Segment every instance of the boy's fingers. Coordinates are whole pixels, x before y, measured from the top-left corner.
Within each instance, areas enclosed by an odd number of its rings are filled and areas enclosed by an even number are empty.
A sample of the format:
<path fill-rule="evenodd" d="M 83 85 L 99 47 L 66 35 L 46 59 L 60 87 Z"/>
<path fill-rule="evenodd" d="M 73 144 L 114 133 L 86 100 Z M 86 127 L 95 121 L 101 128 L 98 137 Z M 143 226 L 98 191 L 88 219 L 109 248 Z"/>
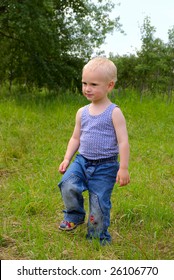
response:
<path fill-rule="evenodd" d="M 65 171 L 65 169 L 62 164 L 61 164 L 58 169 L 58 170 L 60 173 L 64 173 Z"/>

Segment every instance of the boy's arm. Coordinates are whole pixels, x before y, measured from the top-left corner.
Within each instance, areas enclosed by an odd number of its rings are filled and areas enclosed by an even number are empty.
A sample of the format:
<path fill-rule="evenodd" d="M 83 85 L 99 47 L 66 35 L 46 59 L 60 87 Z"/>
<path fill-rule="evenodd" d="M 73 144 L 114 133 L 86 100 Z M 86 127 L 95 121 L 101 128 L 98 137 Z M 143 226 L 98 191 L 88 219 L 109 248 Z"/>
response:
<path fill-rule="evenodd" d="M 69 165 L 72 158 L 78 149 L 79 148 L 80 140 L 80 136 L 81 120 L 81 116 L 82 108 L 80 108 L 77 112 L 76 117 L 76 121 L 73 133 L 69 141 L 65 155 L 63 160 L 59 167 L 59 172 L 63 174 L 66 170 L 68 166 Z"/>
<path fill-rule="evenodd" d="M 120 163 L 120 167 L 117 174 L 116 182 L 121 184 L 119 185 L 122 186 L 127 185 L 130 181 L 129 172 L 128 172 L 129 152 L 129 148 L 128 135 L 126 126 L 126 122 L 124 117 L 121 111 L 117 106 L 113 111 L 113 122 L 117 137 L 118 145 L 119 145 Z"/>

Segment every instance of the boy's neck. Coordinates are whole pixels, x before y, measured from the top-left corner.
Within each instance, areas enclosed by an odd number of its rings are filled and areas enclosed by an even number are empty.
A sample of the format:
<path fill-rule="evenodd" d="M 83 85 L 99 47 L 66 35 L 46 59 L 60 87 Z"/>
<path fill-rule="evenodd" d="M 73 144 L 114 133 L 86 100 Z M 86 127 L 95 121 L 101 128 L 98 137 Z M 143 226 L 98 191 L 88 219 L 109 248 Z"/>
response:
<path fill-rule="evenodd" d="M 106 100 L 103 100 L 95 102 L 91 102 L 91 103 L 89 107 L 90 114 L 95 115 L 102 114 L 100 113 L 104 112 L 109 105 L 113 103 L 107 98 Z"/>

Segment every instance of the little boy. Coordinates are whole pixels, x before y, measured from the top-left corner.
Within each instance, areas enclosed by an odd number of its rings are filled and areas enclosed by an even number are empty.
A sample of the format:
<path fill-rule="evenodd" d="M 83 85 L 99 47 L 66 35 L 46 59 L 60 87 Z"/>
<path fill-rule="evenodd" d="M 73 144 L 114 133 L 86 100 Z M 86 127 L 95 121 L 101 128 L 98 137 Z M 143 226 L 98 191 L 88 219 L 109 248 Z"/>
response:
<path fill-rule="evenodd" d="M 88 62 L 84 67 L 82 73 L 82 90 L 83 94 L 90 102 L 90 104 L 81 108 L 77 111 L 75 127 L 67 148 L 63 161 L 59 167 L 59 171 L 63 176 L 59 185 L 64 203 L 65 207 L 64 214 L 64 219 L 60 224 L 59 229 L 68 231 L 74 229 L 79 225 L 83 223 L 85 218 L 84 202 L 82 193 L 87 190 L 89 193 L 89 215 L 87 227 L 87 239 L 98 238 L 102 244 L 112 241 L 108 229 L 110 223 L 111 195 L 115 182 L 123 186 L 128 184 L 130 180 L 128 171 L 129 149 L 128 137 L 125 119 L 120 109 L 108 99 L 108 93 L 111 92 L 117 79 L 117 69 L 113 62 L 106 58 L 102 57 L 96 57 Z M 71 160 L 78 150 L 78 153 L 68 169 Z M 118 153 L 120 157 L 120 165 L 118 162 Z"/>

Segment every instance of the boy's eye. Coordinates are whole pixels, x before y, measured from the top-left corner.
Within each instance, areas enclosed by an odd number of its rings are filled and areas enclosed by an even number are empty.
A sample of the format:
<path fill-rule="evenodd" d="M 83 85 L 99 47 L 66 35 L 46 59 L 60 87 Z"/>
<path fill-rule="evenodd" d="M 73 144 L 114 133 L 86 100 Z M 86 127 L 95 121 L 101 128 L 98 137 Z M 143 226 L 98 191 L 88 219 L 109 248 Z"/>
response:
<path fill-rule="evenodd" d="M 95 87 L 98 85 L 95 83 L 92 83 L 88 85 Z M 82 85 L 87 86 L 87 82 L 82 82 Z"/>

